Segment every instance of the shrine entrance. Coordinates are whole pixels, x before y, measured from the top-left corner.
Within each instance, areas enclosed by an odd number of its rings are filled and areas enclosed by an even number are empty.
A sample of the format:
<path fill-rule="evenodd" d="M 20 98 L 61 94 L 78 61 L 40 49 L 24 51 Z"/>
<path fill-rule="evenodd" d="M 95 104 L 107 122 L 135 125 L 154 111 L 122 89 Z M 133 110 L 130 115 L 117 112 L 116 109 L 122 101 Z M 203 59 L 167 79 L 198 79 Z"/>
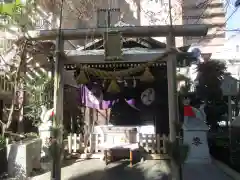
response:
<path fill-rule="evenodd" d="M 77 68 L 76 77 L 78 84 L 85 88 L 92 89 L 92 87 L 97 85 L 104 92 L 100 98 L 102 100 L 106 99 L 108 101 L 112 100 L 109 104 L 116 105 L 121 100 L 132 106 L 136 107 L 136 111 L 141 105 L 147 109 L 147 106 L 155 106 L 155 108 L 149 108 L 149 113 L 157 109 L 157 101 L 155 102 L 152 100 L 160 100 L 158 91 L 165 89 L 158 86 L 162 83 L 166 85 L 166 80 L 168 81 L 167 86 L 168 95 L 169 133 L 169 143 L 176 143 L 176 124 L 178 119 L 176 85 L 176 59 L 177 55 L 181 55 L 184 59 L 190 54 L 175 48 L 174 36 L 204 36 L 207 32 L 207 27 L 200 25 L 182 26 L 178 25 L 172 26 L 130 27 L 115 27 L 110 29 L 106 28 L 86 29 L 69 29 L 65 30 L 60 27 L 58 31 L 51 31 L 41 30 L 31 36 L 30 40 L 52 40 L 56 39 L 56 53 L 54 79 L 54 106 L 53 139 L 52 143 L 54 157 L 53 158 L 53 179 L 61 179 L 60 172 L 62 141 L 63 125 L 63 71 L 64 65 Z M 152 37 L 162 36 L 167 37 L 167 47 L 163 49 L 156 48 L 156 49 L 143 48 L 137 49 L 122 48 L 123 38 L 142 37 L 147 37 L 151 35 Z M 85 38 L 90 32 L 94 32 L 92 38 L 104 38 L 104 49 L 94 50 L 76 50 L 64 51 L 63 46 L 63 40 L 76 39 Z M 161 74 L 158 69 L 163 61 L 167 62 L 166 72 Z M 138 108 L 136 101 L 134 105 L 132 96 L 141 103 Z M 139 118 L 145 119 L 140 114 Z M 174 174 L 177 172 L 175 167 Z M 146 89 L 142 88 L 144 84 Z M 161 78 L 165 76 L 165 80 Z M 136 88 L 131 87 L 136 85 Z M 127 118 L 126 116 L 120 119 Z M 133 90 L 138 89 L 138 91 Z"/>
<path fill-rule="evenodd" d="M 140 68 L 141 66 L 145 66 L 145 63 L 137 62 L 122 63 L 120 62 L 108 62 L 103 64 L 99 63 L 82 63 L 80 68 L 79 66 L 75 73 L 75 77 L 80 85 L 80 93 L 82 106 L 95 109 L 97 114 L 95 119 L 96 125 L 104 125 L 109 124 L 121 126 L 129 126 L 154 125 L 156 134 L 168 134 L 168 102 L 167 69 L 165 60 L 159 62 L 154 62 L 149 68 Z M 140 38 L 136 39 L 130 38 L 125 38 L 122 44 L 122 48 L 130 52 L 134 53 L 136 50 L 144 52 L 157 50 L 164 52 L 167 45 L 150 38 Z M 101 52 L 103 48 L 104 40 L 102 39 L 95 43 L 89 43 L 78 55 L 86 53 L 97 52 Z M 107 73 L 116 72 L 125 72 L 129 69 L 135 69 L 137 68 L 141 69 L 135 73 L 122 77 L 114 79 L 111 77 L 107 77 Z M 66 70 L 72 70 L 76 68 L 71 65 L 66 65 Z M 178 66 L 184 66 L 183 60 L 179 59 Z M 183 47 L 182 50 L 187 51 L 188 47 Z M 86 113 L 84 116 L 88 116 Z"/>
<path fill-rule="evenodd" d="M 88 133 L 91 134 L 89 148 L 89 153 L 93 153 L 92 158 L 101 158 L 105 150 L 110 149 L 112 151 L 117 149 L 118 157 L 129 157 L 129 148 L 138 151 L 141 146 L 147 153 L 156 154 L 166 154 L 166 148 L 162 142 L 166 140 L 169 132 L 168 111 L 168 100 L 167 71 L 166 61 L 150 60 L 149 64 L 144 62 L 115 62 L 111 61 L 103 63 L 89 63 L 86 55 L 86 62 L 77 67 L 71 64 L 66 65 L 66 69 L 70 71 L 75 71 L 75 78 L 79 86 L 79 102 L 81 105 L 84 120 L 89 126 L 92 125 L 93 131 Z M 136 51 L 149 56 L 151 52 L 159 53 L 164 57 L 166 50 L 166 44 L 157 41 L 151 38 L 140 38 L 136 39 L 130 38 L 124 38 L 121 42 L 121 49 L 130 53 L 134 54 Z M 100 54 L 104 49 L 104 39 L 101 39 L 96 42 L 87 44 L 82 50 L 76 53 L 76 57 L 68 55 L 68 58 L 72 60 L 87 53 L 91 55 L 93 59 L 94 54 Z M 81 139 L 81 135 L 77 134 L 68 138 L 69 143 L 68 146 L 69 153 L 75 152 L 80 149 L 80 145 L 76 146 L 77 138 Z M 186 66 L 186 59 L 178 57 L 178 66 Z M 181 47 L 180 50 L 186 52 L 189 47 Z M 116 158 L 116 153 L 110 155 Z M 137 129 L 134 133 L 134 129 Z"/>

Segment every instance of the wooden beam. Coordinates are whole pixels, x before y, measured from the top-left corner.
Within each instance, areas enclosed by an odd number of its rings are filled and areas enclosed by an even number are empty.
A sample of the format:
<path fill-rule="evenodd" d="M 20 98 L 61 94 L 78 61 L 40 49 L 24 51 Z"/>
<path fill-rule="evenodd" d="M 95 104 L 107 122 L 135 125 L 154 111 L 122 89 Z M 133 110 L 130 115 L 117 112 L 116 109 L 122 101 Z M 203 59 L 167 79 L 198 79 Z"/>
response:
<path fill-rule="evenodd" d="M 105 58 L 104 54 L 104 50 L 88 50 L 84 51 L 72 50 L 65 51 L 66 56 L 66 60 L 63 62 L 66 64 L 72 64 L 91 63 L 105 63 L 122 62 L 126 62 L 131 63 L 138 62 L 138 63 L 150 61 L 160 56 L 167 51 L 164 49 L 149 50 L 144 48 L 139 48 L 137 49 L 122 49 L 123 53 L 123 60 L 117 61 L 106 61 Z"/>
<path fill-rule="evenodd" d="M 168 36 L 168 34 L 171 28 L 172 27 L 168 25 L 166 26 L 161 25 L 159 26 L 132 26 L 124 27 L 104 28 L 96 28 L 74 29 L 62 29 L 63 37 L 64 40 L 66 40 L 85 39 L 87 36 L 91 36 L 91 38 L 102 38 L 104 32 L 111 31 L 117 31 L 121 32 L 122 36 L 125 37 L 164 37 Z M 206 25 L 196 24 L 190 24 L 188 25 L 174 25 L 173 28 L 173 34 L 175 37 L 190 36 L 204 36 L 207 34 L 208 28 Z M 32 31 L 28 31 L 26 34 L 27 37 L 32 40 L 55 40 L 57 35 L 57 30 L 36 30 Z"/>

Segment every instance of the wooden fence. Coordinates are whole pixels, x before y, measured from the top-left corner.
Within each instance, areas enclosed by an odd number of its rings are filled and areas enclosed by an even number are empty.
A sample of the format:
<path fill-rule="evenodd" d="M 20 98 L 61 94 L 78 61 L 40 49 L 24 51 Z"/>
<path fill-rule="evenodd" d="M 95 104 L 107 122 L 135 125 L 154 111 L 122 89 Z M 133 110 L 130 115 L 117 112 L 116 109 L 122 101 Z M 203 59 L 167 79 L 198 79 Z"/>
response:
<path fill-rule="evenodd" d="M 161 154 L 165 154 L 167 153 L 166 146 L 166 142 L 168 139 L 168 137 L 164 135 L 162 136 L 161 136 L 158 134 L 139 134 L 139 146 L 143 148 L 144 148 L 145 151 L 151 154 L 156 154 L 154 153 Z"/>
<path fill-rule="evenodd" d="M 82 148 L 84 148 L 84 142 L 83 138 L 81 134 L 77 134 L 76 133 L 72 134 L 69 134 L 67 142 L 68 142 L 68 153 L 76 153 L 80 151 L 81 151 Z"/>
<path fill-rule="evenodd" d="M 0 93 L 8 93 L 12 94 L 12 93 L 14 89 L 13 85 L 5 75 L 0 75 Z"/>
<path fill-rule="evenodd" d="M 152 134 L 138 134 L 138 138 L 139 147 L 143 148 L 145 151 L 151 154 L 165 154 L 167 153 L 166 146 L 166 142 L 168 139 L 168 137 L 164 135 L 163 136 Z M 67 146 L 69 154 L 70 153 L 76 153 L 84 149 L 84 140 L 82 136 L 77 134 L 69 134 L 67 144 L 68 142 L 68 146 Z M 93 152 L 97 153 L 98 152 L 102 152 L 102 150 L 98 146 L 104 142 L 104 137 L 100 136 L 100 134 L 92 134 L 90 139 L 90 143 L 93 148 L 92 151 Z"/>

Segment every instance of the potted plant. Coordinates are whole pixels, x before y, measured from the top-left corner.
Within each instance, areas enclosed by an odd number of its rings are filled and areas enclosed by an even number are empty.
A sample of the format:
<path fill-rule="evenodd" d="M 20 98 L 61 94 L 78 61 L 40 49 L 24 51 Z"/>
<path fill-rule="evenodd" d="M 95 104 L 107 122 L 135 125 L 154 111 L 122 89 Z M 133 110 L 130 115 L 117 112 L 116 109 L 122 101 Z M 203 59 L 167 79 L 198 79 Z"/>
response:
<path fill-rule="evenodd" d="M 7 162 L 6 147 L 6 140 L 4 136 L 0 136 L 0 160 L 1 164 L 0 173 L 1 174 L 5 172 L 7 172 L 7 166 L 8 166 Z"/>

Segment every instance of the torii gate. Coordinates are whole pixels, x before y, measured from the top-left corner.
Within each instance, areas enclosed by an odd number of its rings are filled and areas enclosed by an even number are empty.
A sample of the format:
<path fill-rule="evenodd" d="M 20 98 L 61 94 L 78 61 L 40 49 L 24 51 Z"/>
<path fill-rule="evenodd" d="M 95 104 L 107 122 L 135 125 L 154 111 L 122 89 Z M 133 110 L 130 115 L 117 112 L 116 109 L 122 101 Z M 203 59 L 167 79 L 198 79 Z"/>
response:
<path fill-rule="evenodd" d="M 64 53 L 63 45 L 65 40 L 85 39 L 86 36 L 90 34 L 92 38 L 101 38 L 108 33 L 114 32 L 121 33 L 121 36 L 126 37 L 167 37 L 167 50 L 170 50 L 175 47 L 175 37 L 190 36 L 205 36 L 208 30 L 207 26 L 194 24 L 196 25 L 150 26 L 135 26 L 125 27 L 103 28 L 81 29 L 72 29 L 50 30 L 29 31 L 28 36 L 30 40 L 56 40 L 55 76 L 54 77 L 54 104 L 55 120 L 53 124 L 55 129 L 54 137 L 56 140 L 56 147 L 54 151 L 55 156 L 53 160 L 53 173 L 54 179 L 61 180 L 61 168 L 60 164 L 61 160 L 62 130 L 63 114 L 63 72 L 64 64 L 98 63 L 107 63 L 112 61 L 105 61 L 104 51 L 97 51 L 99 52 L 94 54 L 88 53 L 81 53 L 81 51 L 67 51 Z M 178 119 L 177 104 L 176 75 L 176 55 L 171 53 L 168 55 L 167 66 L 168 88 L 169 120 L 169 132 L 170 130 L 169 138 L 170 142 L 175 142 L 177 134 L 175 129 L 176 123 Z M 164 52 L 157 50 L 152 51 L 139 51 L 137 52 L 123 51 L 122 60 L 118 60 L 117 62 L 146 62 L 163 54 Z"/>

